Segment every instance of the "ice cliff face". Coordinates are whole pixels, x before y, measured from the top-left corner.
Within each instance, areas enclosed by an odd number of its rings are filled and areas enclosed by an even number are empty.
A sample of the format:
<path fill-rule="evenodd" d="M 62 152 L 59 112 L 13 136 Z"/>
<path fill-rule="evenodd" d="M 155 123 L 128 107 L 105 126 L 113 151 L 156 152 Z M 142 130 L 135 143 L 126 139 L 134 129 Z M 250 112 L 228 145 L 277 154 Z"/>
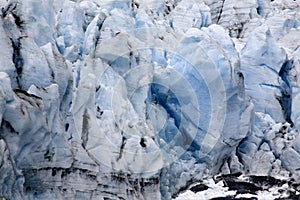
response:
<path fill-rule="evenodd" d="M 192 182 L 221 172 L 225 174 L 240 171 L 247 173 L 291 177 L 299 182 L 300 138 L 297 131 L 300 127 L 300 99 L 298 74 L 300 56 L 299 1 L 278 1 L 249 0 L 241 2 L 234 0 L 215 0 L 193 1 L 181 0 L 158 1 L 134 0 L 110 1 L 90 0 L 86 1 L 56 0 L 11 0 L 0 2 L 2 11 L 0 21 L 0 123 L 0 198 L 13 199 L 170 199 Z"/>

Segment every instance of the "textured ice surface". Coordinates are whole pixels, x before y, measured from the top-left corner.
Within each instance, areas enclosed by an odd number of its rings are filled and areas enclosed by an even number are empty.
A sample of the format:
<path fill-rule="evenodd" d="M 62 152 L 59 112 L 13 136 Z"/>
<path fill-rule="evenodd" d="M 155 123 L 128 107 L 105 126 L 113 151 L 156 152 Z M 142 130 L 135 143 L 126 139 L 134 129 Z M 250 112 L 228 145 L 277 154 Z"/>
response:
<path fill-rule="evenodd" d="M 6 0 L 0 2 L 0 160 L 0 198 L 17 199 L 170 199 L 192 183 L 214 175 L 241 172 L 258 175 L 289 177 L 300 183 L 300 139 L 298 132 L 300 125 L 300 94 L 299 89 L 300 47 L 300 5 L 298 1 L 276 0 L 271 2 L 260 0 L 249 0 L 241 2 L 236 0 L 210 0 L 198 1 L 176 0 L 118 0 L 79 0 L 75 1 L 67 0 Z"/>

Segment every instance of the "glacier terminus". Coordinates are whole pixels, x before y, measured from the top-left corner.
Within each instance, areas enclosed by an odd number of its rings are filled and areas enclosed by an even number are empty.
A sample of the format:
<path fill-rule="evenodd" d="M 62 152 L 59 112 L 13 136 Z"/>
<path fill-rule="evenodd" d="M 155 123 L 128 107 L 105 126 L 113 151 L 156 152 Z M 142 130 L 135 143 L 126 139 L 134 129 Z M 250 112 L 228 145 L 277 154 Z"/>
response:
<path fill-rule="evenodd" d="M 114 200 L 119 199 L 138 200 L 186 198 L 180 194 L 185 191 L 201 190 L 191 186 L 197 183 L 206 183 L 205 188 L 218 188 L 217 176 L 224 176 L 229 184 L 231 175 L 241 174 L 253 182 L 257 181 L 257 177 L 280 180 L 295 185 L 295 193 L 300 193 L 300 0 L 85 0 L 0 0 L 0 199 L 75 199 Z M 191 199 L 201 198 L 189 194 Z M 223 192 L 222 188 L 211 193 Z"/>

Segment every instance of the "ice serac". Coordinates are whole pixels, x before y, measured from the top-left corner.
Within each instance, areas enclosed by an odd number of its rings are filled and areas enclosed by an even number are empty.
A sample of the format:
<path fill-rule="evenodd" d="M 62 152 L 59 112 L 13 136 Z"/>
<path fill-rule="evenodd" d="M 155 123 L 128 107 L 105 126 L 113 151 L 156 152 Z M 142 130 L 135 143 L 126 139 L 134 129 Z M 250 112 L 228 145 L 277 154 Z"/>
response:
<path fill-rule="evenodd" d="M 300 162 L 299 111 L 300 96 L 299 89 L 299 4 L 287 1 L 276 1 L 249 0 L 241 2 L 237 0 L 206 0 L 202 1 L 172 0 L 119 0 L 44 0 L 9 0 L 0 2 L 0 44 L 2 52 L 0 56 L 0 198 L 15 199 L 170 199 L 196 181 L 221 173 L 243 172 L 253 174 L 289 177 L 300 181 L 299 167 Z"/>
<path fill-rule="evenodd" d="M 243 166 L 239 169 L 246 171 L 251 174 L 264 175 L 287 178 L 289 176 L 298 182 L 299 180 L 299 172 L 294 166 L 298 161 L 298 155 L 297 151 L 299 123 L 298 112 L 298 95 L 299 79 L 298 70 L 299 66 L 296 46 L 299 46 L 298 42 L 290 42 L 293 41 L 298 41 L 299 35 L 295 35 L 299 30 L 299 17 L 296 16 L 299 11 L 299 5 L 288 1 L 274 1 L 269 4 L 263 4 L 258 0 L 258 14 L 268 13 L 263 20 L 259 17 L 255 19 L 251 19 L 245 27 L 243 36 L 248 38 L 241 51 L 241 69 L 245 76 L 245 92 L 253 99 L 254 107 L 254 115 L 253 128 L 250 135 L 245 138 L 238 147 L 236 156 L 240 159 L 236 163 Z M 240 38 L 239 41 L 245 40 L 245 38 Z M 290 163 L 292 158 L 295 163 Z"/>
<path fill-rule="evenodd" d="M 245 23 L 249 22 L 250 19 L 254 18 L 257 13 L 257 1 L 255 0 L 248 0 L 241 2 L 242 1 L 230 0 L 225 0 L 223 4 L 222 10 L 220 11 L 218 23 L 227 28 L 231 37 L 240 37 L 243 30 L 243 27 Z"/>
<path fill-rule="evenodd" d="M 242 70 L 245 76 L 245 87 L 246 91 L 252 98 L 256 100 L 257 104 L 255 111 L 265 112 L 270 115 L 277 121 L 285 121 L 280 104 L 280 99 L 281 95 L 280 93 L 281 89 L 280 82 L 280 71 L 284 63 L 286 58 L 286 54 L 284 50 L 278 45 L 272 36 L 270 31 L 267 26 L 259 26 L 256 30 L 249 38 L 248 42 L 242 50 L 241 55 L 242 55 L 241 60 Z M 254 71 L 256 72 L 256 76 L 250 76 Z M 270 74 L 267 76 L 264 74 Z"/>
<path fill-rule="evenodd" d="M 185 32 L 190 28 L 192 27 L 197 28 L 205 27 L 211 24 L 211 16 L 209 7 L 204 3 L 203 2 L 189 1 L 184 0 L 179 2 L 176 6 L 171 12 L 171 25 L 177 33 L 182 31 Z"/>
<path fill-rule="evenodd" d="M 161 92 L 155 94 L 163 97 L 164 95 L 168 96 L 165 101 L 158 96 L 158 103 L 165 108 L 171 118 L 175 119 L 171 121 L 167 120 L 166 128 L 160 133 L 170 153 L 174 157 L 178 156 L 179 160 L 172 163 L 164 169 L 163 183 L 162 185 L 164 197 L 167 199 L 182 187 L 186 186 L 187 181 L 211 174 L 217 173 L 222 163 L 221 159 L 226 159 L 228 155 L 250 131 L 249 121 L 251 116 L 252 105 L 245 98 L 243 84 L 243 77 L 239 70 L 238 54 L 235 51 L 232 40 L 225 34 L 225 30 L 221 27 L 213 25 L 204 30 L 190 29 L 179 43 L 176 55 L 171 59 L 170 66 L 175 65 L 171 68 L 167 67 L 166 70 L 175 70 L 175 72 L 180 74 L 179 78 L 170 78 L 171 80 L 165 79 L 166 75 L 162 74 L 170 90 L 168 95 Z M 168 127 L 172 127 L 170 123 L 174 123 L 173 127 L 178 133 L 171 137 L 171 142 L 167 141 L 170 135 L 165 134 L 171 131 Z M 180 110 L 176 109 L 176 101 L 172 100 L 172 91 L 180 106 Z M 184 91 L 180 91 L 179 85 L 184 85 Z M 194 166 L 192 171 L 186 171 L 190 166 Z M 239 122 L 232 125 L 231 121 Z M 175 143 L 174 147 L 169 144 Z"/>

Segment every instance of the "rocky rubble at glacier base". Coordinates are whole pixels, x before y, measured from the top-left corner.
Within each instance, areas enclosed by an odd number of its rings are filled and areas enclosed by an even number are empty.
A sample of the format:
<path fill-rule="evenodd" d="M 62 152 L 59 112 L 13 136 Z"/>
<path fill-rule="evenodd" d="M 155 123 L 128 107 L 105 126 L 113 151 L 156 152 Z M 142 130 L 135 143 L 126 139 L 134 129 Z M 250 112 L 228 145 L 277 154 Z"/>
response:
<path fill-rule="evenodd" d="M 281 178 L 296 184 L 300 182 L 300 137 L 298 131 L 300 127 L 300 92 L 299 88 L 300 56 L 300 2 L 296 0 L 248 0 L 243 2 L 235 0 L 205 0 L 201 1 L 175 0 L 116 0 L 45 0 L 7 0 L 0 2 L 0 45 L 2 50 L 0 57 L 0 197 L 7 199 L 170 199 L 197 182 L 220 174 L 224 175 L 242 173 L 251 176 L 263 176 Z"/>

